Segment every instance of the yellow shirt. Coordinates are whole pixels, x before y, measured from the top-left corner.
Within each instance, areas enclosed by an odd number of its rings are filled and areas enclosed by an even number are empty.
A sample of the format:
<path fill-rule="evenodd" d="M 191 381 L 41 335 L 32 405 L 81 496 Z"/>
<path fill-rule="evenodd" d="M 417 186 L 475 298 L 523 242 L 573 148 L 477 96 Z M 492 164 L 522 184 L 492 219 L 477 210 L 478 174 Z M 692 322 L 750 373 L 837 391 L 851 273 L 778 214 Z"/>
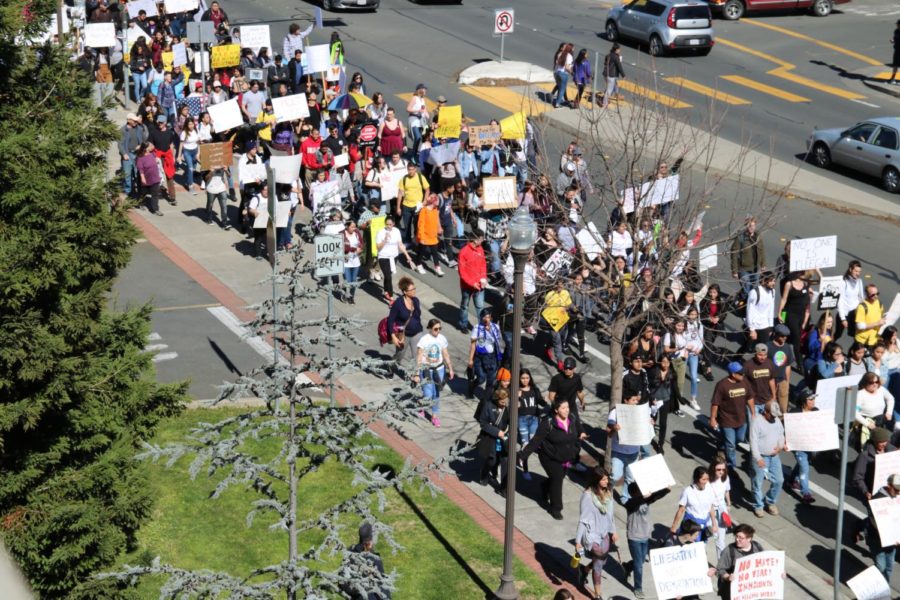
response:
<path fill-rule="evenodd" d="M 883 316 L 883 306 L 877 299 L 873 304 L 865 300 L 859 305 L 856 311 L 855 320 L 857 324 L 874 324 L 881 320 Z M 878 327 L 873 327 L 862 331 L 858 331 L 855 335 L 855 341 L 865 345 L 872 346 L 879 340 Z"/>
<path fill-rule="evenodd" d="M 545 295 L 545 307 L 541 315 L 555 331 L 559 331 L 569 320 L 569 316 L 567 308 L 573 304 L 571 297 L 568 291 L 564 289 L 560 293 L 553 289 Z"/>
<path fill-rule="evenodd" d="M 403 193 L 402 206 L 408 208 L 415 208 L 423 202 L 425 191 L 429 190 L 429 184 L 426 178 L 420 174 L 416 174 L 411 177 L 407 174 L 401 180 L 398 187 Z"/>
<path fill-rule="evenodd" d="M 273 114 L 268 114 L 265 110 L 261 110 L 258 115 L 256 123 L 266 123 L 267 127 L 261 129 L 258 133 L 259 138 L 265 141 L 271 142 L 272 138 L 272 131 L 271 126 L 276 123 L 276 118 L 273 111 Z"/>

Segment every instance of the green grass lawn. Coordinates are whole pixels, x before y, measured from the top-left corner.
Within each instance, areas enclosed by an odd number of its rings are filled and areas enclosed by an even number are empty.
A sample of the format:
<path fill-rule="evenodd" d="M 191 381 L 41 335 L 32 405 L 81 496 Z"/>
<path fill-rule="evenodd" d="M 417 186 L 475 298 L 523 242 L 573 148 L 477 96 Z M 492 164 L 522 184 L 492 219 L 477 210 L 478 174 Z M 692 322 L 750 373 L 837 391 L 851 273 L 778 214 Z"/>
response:
<path fill-rule="evenodd" d="M 221 570 L 237 576 L 245 575 L 255 568 L 280 562 L 287 557 L 287 534 L 269 530 L 270 518 L 268 514 L 258 514 L 251 527 L 246 527 L 246 515 L 256 495 L 235 486 L 216 499 L 208 498 L 219 478 L 209 478 L 203 473 L 191 482 L 187 470 L 192 458 L 183 457 L 173 468 L 148 462 L 144 464 L 156 502 L 152 516 L 138 533 L 138 548 L 123 558 L 122 564 L 146 564 L 157 555 L 164 562 L 181 568 Z M 407 489 L 406 498 L 391 490 L 382 520 L 394 526 L 394 536 L 405 549 L 393 555 L 385 544 L 376 544 L 388 572 L 395 568 L 399 575 L 396 599 L 443 600 L 450 598 L 476 599 L 485 597 L 485 591 L 497 587 L 503 559 L 503 547 L 483 530 L 465 513 L 443 495 L 432 497 L 429 491 Z M 332 462 L 303 480 L 300 494 L 301 520 L 341 500 L 351 481 L 350 470 Z M 161 444 L 181 440 L 193 425 L 201 421 L 212 422 L 237 413 L 226 410 L 196 410 L 163 422 L 154 442 Z M 522 599 L 539 599 L 552 597 L 552 590 L 534 573 L 516 560 L 515 575 Z M 383 445 L 376 455 L 375 463 L 390 464 L 399 470 L 404 459 Z M 157 598 L 161 580 L 146 578 L 138 589 L 142 598 Z M 356 543 L 358 524 L 348 519 L 343 537 L 347 542 Z M 299 540 L 301 554 L 318 537 L 312 534 Z"/>

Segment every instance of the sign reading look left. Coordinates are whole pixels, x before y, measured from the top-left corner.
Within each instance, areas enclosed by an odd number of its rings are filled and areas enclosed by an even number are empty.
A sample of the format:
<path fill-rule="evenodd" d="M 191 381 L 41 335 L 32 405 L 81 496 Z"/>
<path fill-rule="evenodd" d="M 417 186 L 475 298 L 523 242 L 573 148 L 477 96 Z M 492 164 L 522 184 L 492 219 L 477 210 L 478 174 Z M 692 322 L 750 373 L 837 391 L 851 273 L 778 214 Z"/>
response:
<path fill-rule="evenodd" d="M 784 599 L 784 591 L 785 555 L 783 551 L 763 551 L 738 559 L 735 564 L 734 577 L 731 582 L 731 596 L 732 600 Z"/>
<path fill-rule="evenodd" d="M 691 595 L 700 595 L 713 592 L 712 583 L 707 573 L 708 569 L 705 544 L 701 543 L 694 543 L 681 546 L 666 547 L 650 550 L 650 556 L 651 568 L 657 595 L 660 600 L 664 600 Z"/>

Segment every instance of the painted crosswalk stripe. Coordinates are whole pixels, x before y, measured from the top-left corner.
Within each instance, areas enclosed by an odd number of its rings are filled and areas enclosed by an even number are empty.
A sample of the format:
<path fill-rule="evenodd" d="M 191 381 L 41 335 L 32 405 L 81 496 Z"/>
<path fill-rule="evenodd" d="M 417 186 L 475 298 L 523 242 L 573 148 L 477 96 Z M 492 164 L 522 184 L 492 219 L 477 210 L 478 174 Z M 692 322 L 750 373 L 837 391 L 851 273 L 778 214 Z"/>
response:
<path fill-rule="evenodd" d="M 677 98 L 663 94 L 651 89 L 629 81 L 620 79 L 617 83 L 620 89 L 648 98 L 647 99 L 670 108 L 680 109 L 691 108 L 692 105 Z"/>
<path fill-rule="evenodd" d="M 581 100 L 580 105 L 586 108 L 592 108 L 592 104 L 590 100 L 591 93 L 590 88 L 586 88 L 583 95 L 583 99 Z M 555 85 L 549 83 L 537 84 L 537 87 L 543 91 L 548 92 L 552 91 Z M 568 98 L 574 99 L 577 95 L 577 87 L 573 85 L 567 87 Z"/>
<path fill-rule="evenodd" d="M 161 335 L 159 333 L 155 332 L 151 332 L 148 336 L 148 341 L 157 341 L 161 339 Z"/>
<path fill-rule="evenodd" d="M 472 86 L 463 86 L 459 89 L 506 111 L 512 113 L 524 111 L 526 115 L 536 115 L 552 110 L 552 105 L 541 101 L 539 99 L 525 96 L 508 88 L 500 87 Z"/>
<path fill-rule="evenodd" d="M 177 352 L 168 352 L 164 353 L 159 353 L 152 357 L 152 362 L 157 363 L 172 360 L 178 357 Z"/>
<path fill-rule="evenodd" d="M 163 344 L 150 344 L 144 347 L 144 352 L 157 352 L 168 348 L 168 344 Z"/>
<path fill-rule="evenodd" d="M 732 105 L 750 105 L 751 101 L 725 93 L 721 91 L 695 82 L 681 77 L 673 77 L 665 77 L 665 81 L 680 87 L 709 97 L 716 101 Z"/>
<path fill-rule="evenodd" d="M 811 102 L 810 99 L 786 91 L 742 76 L 734 75 L 721 76 L 724 79 L 732 82 L 781 99 L 794 103 Z"/>

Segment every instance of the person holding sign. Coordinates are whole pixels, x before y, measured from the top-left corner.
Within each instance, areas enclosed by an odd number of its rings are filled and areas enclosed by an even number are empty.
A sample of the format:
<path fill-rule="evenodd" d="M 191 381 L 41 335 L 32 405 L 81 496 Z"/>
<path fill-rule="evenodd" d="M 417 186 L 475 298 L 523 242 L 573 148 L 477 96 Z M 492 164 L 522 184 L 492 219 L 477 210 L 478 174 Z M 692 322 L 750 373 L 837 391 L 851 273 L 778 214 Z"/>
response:
<path fill-rule="evenodd" d="M 776 503 L 781 491 L 784 477 L 779 453 L 787 450 L 784 427 L 780 419 L 782 415 L 780 407 L 774 399 L 765 404 L 763 415 L 753 418 L 750 425 L 750 446 L 754 464 L 754 473 L 752 484 L 754 514 L 761 519 L 766 512 L 775 517 L 779 514 Z M 770 487 L 764 501 L 762 489 L 764 479 L 769 479 Z"/>
<path fill-rule="evenodd" d="M 879 292 L 876 284 L 867 284 L 866 289 L 866 299 L 857 307 L 855 315 L 856 329 L 854 340 L 870 348 L 878 341 L 878 334 L 882 326 L 886 324 L 886 320 L 883 318 L 884 308 L 879 299 Z"/>
<path fill-rule="evenodd" d="M 763 551 L 762 545 L 752 539 L 756 531 L 751 525 L 741 524 L 735 527 L 735 542 L 729 545 L 720 556 L 716 567 L 710 569 L 709 576 L 718 576 L 718 593 L 722 600 L 731 600 L 731 583 L 734 578 L 735 567 L 738 559 Z"/>
<path fill-rule="evenodd" d="M 590 578 L 593 584 L 593 598 L 602 600 L 601 588 L 603 568 L 612 546 L 618 541 L 614 516 L 613 493 L 608 473 L 599 465 L 590 472 L 587 486 L 581 496 L 579 520 L 575 536 L 575 549 L 578 556 L 584 555 L 590 559 L 590 564 L 580 568 L 585 589 L 589 589 L 587 583 Z"/>
<path fill-rule="evenodd" d="M 627 580 L 629 573 L 633 573 L 634 597 L 639 600 L 645 598 L 643 590 L 643 566 L 650 549 L 650 539 L 652 535 L 654 524 L 650 516 L 650 505 L 670 493 L 671 488 L 663 488 L 651 494 L 643 494 L 639 488 L 637 482 L 632 482 L 629 490 L 630 498 L 625 507 L 627 513 L 626 522 L 626 537 L 632 560 L 622 564 Z"/>
<path fill-rule="evenodd" d="M 561 371 L 564 358 L 563 340 L 567 339 L 568 333 L 567 327 L 570 317 L 569 312 L 574 306 L 571 296 L 565 288 L 565 282 L 562 277 L 557 277 L 554 288 L 547 292 L 544 299 L 544 308 L 541 313 L 541 322 L 550 333 L 551 337 L 551 342 L 545 346 L 545 353 L 548 359 L 553 364 Z"/>
<path fill-rule="evenodd" d="M 892 570 L 895 559 L 897 544 L 883 544 L 874 514 L 870 508 L 866 526 L 865 536 L 876 567 L 886 580 L 890 583 Z M 895 473 L 888 477 L 887 484 L 872 496 L 872 501 L 884 498 L 896 499 L 900 493 L 900 474 Z"/>
<path fill-rule="evenodd" d="M 609 411 L 607 425 L 607 434 L 612 437 L 612 456 L 611 460 L 613 485 L 617 484 L 624 476 L 624 486 L 619 498 L 620 503 L 625 504 L 630 500 L 629 486 L 635 480 L 628 466 L 639 460 L 640 445 L 620 444 L 618 431 L 622 429 L 622 425 L 618 423 L 617 415 L 618 409 L 614 407 Z M 641 398 L 640 393 L 623 398 L 624 405 L 637 405 Z"/>
<path fill-rule="evenodd" d="M 811 494 L 809 486 L 809 464 L 811 459 L 815 457 L 815 453 L 797 450 L 794 450 L 794 454 L 796 463 L 790 475 L 792 489 L 799 491 L 801 495 L 801 501 L 805 504 L 811 504 L 815 502 L 815 498 Z M 820 410 L 815 405 L 815 400 L 816 396 L 810 388 L 805 388 L 800 392 L 798 401 L 799 406 L 790 412 L 799 413 L 816 411 Z"/>

